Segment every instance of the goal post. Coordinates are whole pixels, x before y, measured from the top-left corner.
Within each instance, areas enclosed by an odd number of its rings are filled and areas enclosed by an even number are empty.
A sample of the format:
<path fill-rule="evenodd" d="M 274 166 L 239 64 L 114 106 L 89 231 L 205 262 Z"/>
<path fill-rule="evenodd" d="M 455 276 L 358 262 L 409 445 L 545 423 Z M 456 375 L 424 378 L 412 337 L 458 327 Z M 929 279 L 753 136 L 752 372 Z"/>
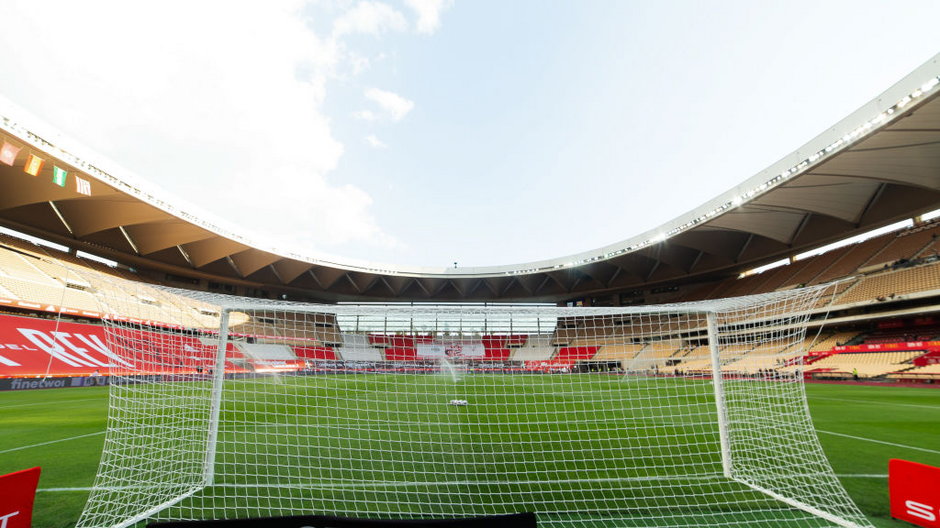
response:
<path fill-rule="evenodd" d="M 313 305 L 164 290 L 163 313 L 146 319 L 112 318 L 106 321 L 107 345 L 131 367 L 113 368 L 108 431 L 96 481 L 78 526 L 82 528 L 132 526 L 143 521 L 245 518 L 311 514 L 383 519 L 472 517 L 533 511 L 542 525 L 590 527 L 623 526 L 870 526 L 841 487 L 821 449 L 808 414 L 800 361 L 812 340 L 805 329 L 827 287 L 815 287 L 740 298 L 656 306 L 608 308 L 567 308 L 539 305 Z"/>
<path fill-rule="evenodd" d="M 215 358 L 212 364 L 212 387 L 208 426 L 208 432 L 204 470 L 205 480 L 205 486 L 211 486 L 214 482 L 214 476 L 216 457 L 216 452 L 221 405 L 221 398 L 223 389 L 227 346 L 229 335 L 230 311 L 223 308 L 220 318 L 220 328 Z"/>
<path fill-rule="evenodd" d="M 712 381 L 714 393 L 715 409 L 719 438 L 720 453 L 722 465 L 722 474 L 727 478 L 732 478 L 732 461 L 728 428 L 727 408 L 724 397 L 724 385 L 721 366 L 721 355 L 718 340 L 717 314 L 709 311 L 706 316 L 707 332 L 707 340 L 711 362 Z"/>

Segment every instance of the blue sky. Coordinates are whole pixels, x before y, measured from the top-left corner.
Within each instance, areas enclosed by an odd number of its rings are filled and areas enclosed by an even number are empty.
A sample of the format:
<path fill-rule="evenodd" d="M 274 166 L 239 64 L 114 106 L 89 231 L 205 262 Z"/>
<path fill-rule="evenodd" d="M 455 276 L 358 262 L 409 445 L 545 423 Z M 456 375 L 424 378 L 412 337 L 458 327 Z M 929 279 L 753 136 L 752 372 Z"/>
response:
<path fill-rule="evenodd" d="M 16 21 L 0 37 L 0 67 L 0 93 L 144 179 L 279 246 L 370 261 L 429 266 L 511 264 L 585 251 L 636 235 L 705 202 L 781 158 L 868 101 L 940 50 L 938 2 L 696 2 L 507 2 L 423 0 L 196 4 L 172 1 L 149 8 L 110 0 L 96 0 L 77 6 L 62 2 L 11 0 L 0 6 L 0 18 Z"/>

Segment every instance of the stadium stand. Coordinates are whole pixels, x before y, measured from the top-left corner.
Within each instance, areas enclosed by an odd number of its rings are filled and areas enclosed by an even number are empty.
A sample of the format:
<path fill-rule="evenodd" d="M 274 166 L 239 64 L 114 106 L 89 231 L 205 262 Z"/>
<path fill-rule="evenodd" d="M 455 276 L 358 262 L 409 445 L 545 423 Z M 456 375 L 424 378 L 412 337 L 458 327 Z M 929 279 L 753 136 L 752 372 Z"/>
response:
<path fill-rule="evenodd" d="M 751 374 L 767 371 L 776 370 L 785 362 L 800 356 L 799 352 L 792 354 L 784 354 L 780 355 L 776 354 L 771 355 L 757 354 L 749 354 L 737 360 L 722 366 L 722 372 L 733 372 Z"/>
<path fill-rule="evenodd" d="M 892 241 L 894 234 L 888 233 L 854 244 L 838 258 L 832 261 L 831 265 L 818 275 L 808 282 L 808 284 L 821 284 L 833 280 L 848 276 L 854 273 L 876 253 L 882 250 Z"/>
<path fill-rule="evenodd" d="M 817 377 L 832 374 L 838 374 L 842 376 L 853 373 L 857 370 L 859 378 L 869 378 L 888 374 L 910 366 L 910 361 L 916 357 L 922 355 L 924 351 L 906 351 L 902 352 L 848 353 L 834 354 L 824 358 L 806 367 L 806 372 Z"/>
<path fill-rule="evenodd" d="M 804 259 L 797 262 L 803 264 L 797 267 L 794 273 L 784 281 L 783 286 L 794 287 L 809 284 L 846 253 L 851 250 L 851 247 L 841 247 L 822 255 L 818 255 Z"/>
<path fill-rule="evenodd" d="M 865 277 L 837 298 L 836 304 L 849 304 L 863 302 L 881 302 L 901 296 L 917 292 L 927 292 L 940 289 L 940 261 L 929 264 L 883 272 Z"/>
<path fill-rule="evenodd" d="M 551 359 L 552 363 L 564 365 L 572 365 L 578 361 L 589 359 L 595 356 L 600 347 L 596 346 L 569 346 L 567 347 L 560 347 Z"/>
<path fill-rule="evenodd" d="M 935 258 L 940 222 L 933 221 L 741 278 L 734 278 L 682 288 L 677 300 L 754 294 L 855 276 L 836 285 L 834 294 L 820 299 L 817 309 L 902 300 L 913 293 L 924 294 L 940 289 L 940 263 Z M 99 313 L 110 312 L 162 324 L 198 329 L 215 326 L 216 315 L 210 305 L 170 292 L 162 286 L 128 271 L 5 235 L 0 235 L 0 297 Z M 482 335 L 483 360 L 570 366 L 580 362 L 614 361 L 628 370 L 654 369 L 664 372 L 705 372 L 711 368 L 707 350 L 677 339 L 659 341 L 665 321 L 649 321 L 634 344 L 626 344 L 618 322 L 608 317 L 560 318 L 552 335 Z M 231 322 L 231 333 L 254 342 L 289 345 L 298 360 L 319 361 L 418 360 L 417 343 L 431 343 L 433 338 L 419 339 L 373 334 L 364 342 L 349 342 L 350 337 L 341 335 L 337 321 L 332 315 L 274 324 L 235 313 Z M 928 340 L 940 337 L 940 329 L 931 328 L 912 333 L 907 329 L 895 330 L 826 332 L 816 342 L 808 337 L 803 347 L 809 347 L 806 369 L 847 369 L 856 362 L 866 376 L 888 373 L 899 366 L 882 362 L 880 357 L 830 353 L 834 347 L 849 343 L 890 343 L 901 340 Z M 750 354 L 748 350 L 734 350 L 722 369 L 749 373 L 771 368 L 787 371 L 798 368 L 802 350 L 794 348 L 771 358 Z M 701 324 L 691 322 L 680 328 L 672 326 L 672 332 L 701 330 Z M 934 368 L 907 366 L 904 372 L 930 374 Z M 120 286 L 127 280 L 133 281 L 133 296 Z"/>
<path fill-rule="evenodd" d="M 125 358 L 132 358 L 135 374 L 201 374 L 214 360 L 217 344 L 210 334 L 181 335 L 180 331 L 143 330 L 132 326 L 106 337 L 104 326 L 21 316 L 0 315 L 0 377 L 47 377 L 109 375 L 130 367 Z M 319 346 L 292 346 L 284 344 L 253 344 L 245 342 L 230 342 L 227 349 L 228 371 L 234 372 L 286 370 L 297 370 L 304 367 L 303 360 L 336 360 L 337 356 L 332 348 Z M 133 344 L 142 341 L 156 343 L 155 353 L 120 355 L 122 344 L 139 351 Z M 270 351 L 276 349 L 280 355 L 274 356 Z"/>
<path fill-rule="evenodd" d="M 825 336 L 821 336 L 818 340 L 807 338 L 809 347 L 808 352 L 811 354 L 815 352 L 829 352 L 833 347 L 846 344 L 852 341 L 858 336 L 858 332 L 837 332 Z"/>
<path fill-rule="evenodd" d="M 903 259 L 913 259 L 921 256 L 925 256 L 925 252 L 940 235 L 940 223 L 935 221 L 896 233 L 892 240 L 881 250 L 875 253 L 862 264 L 862 269 L 871 266 L 879 266 L 893 263 Z"/>
<path fill-rule="evenodd" d="M 0 286 L 13 299 L 89 312 L 111 313 L 173 325 L 195 328 L 214 328 L 217 324 L 214 308 L 207 304 L 154 287 L 129 272 L 11 237 L 0 233 Z M 233 329 L 247 321 L 245 316 L 235 314 L 232 320 Z M 125 286 L 127 280 L 133 284 L 132 288 Z"/>
<path fill-rule="evenodd" d="M 529 336 L 524 346 L 512 349 L 509 360 L 525 362 L 538 361 L 547 361 L 555 354 L 555 349 L 550 343 L 554 339 L 554 335 L 543 334 Z"/>
<path fill-rule="evenodd" d="M 928 324 L 913 326 L 905 326 L 897 328 L 883 328 L 872 331 L 859 336 L 859 341 L 863 344 L 881 344 L 920 341 L 931 341 L 940 338 L 940 326 Z"/>
<path fill-rule="evenodd" d="M 917 292 L 926 292 L 940 289 L 940 262 L 936 261 L 933 253 L 940 226 L 933 222 L 928 226 L 920 226 L 897 233 L 889 233 L 852 246 L 848 246 L 761 273 L 741 278 L 734 278 L 694 289 L 679 300 L 697 300 L 715 296 L 734 296 L 765 292 L 807 284 L 816 284 L 843 278 L 833 295 L 820 298 L 816 308 L 863 302 L 881 302 Z M 851 274 L 859 271 L 874 262 L 878 262 L 874 269 L 868 268 L 868 275 L 855 279 L 845 279 Z"/>
<path fill-rule="evenodd" d="M 915 367 L 894 373 L 888 374 L 886 378 L 902 381 L 925 381 L 930 383 L 934 383 L 940 380 L 940 363 L 925 365 L 926 366 Z"/>
<path fill-rule="evenodd" d="M 327 347 L 296 346 L 292 348 L 297 358 L 301 359 L 320 360 L 334 360 L 339 359 L 334 349 Z"/>
<path fill-rule="evenodd" d="M 647 345 L 634 345 L 612 344 L 601 345 L 597 353 L 590 359 L 595 360 L 602 360 L 628 362 L 632 360 L 642 353 L 643 349 L 644 350 L 650 347 Z"/>

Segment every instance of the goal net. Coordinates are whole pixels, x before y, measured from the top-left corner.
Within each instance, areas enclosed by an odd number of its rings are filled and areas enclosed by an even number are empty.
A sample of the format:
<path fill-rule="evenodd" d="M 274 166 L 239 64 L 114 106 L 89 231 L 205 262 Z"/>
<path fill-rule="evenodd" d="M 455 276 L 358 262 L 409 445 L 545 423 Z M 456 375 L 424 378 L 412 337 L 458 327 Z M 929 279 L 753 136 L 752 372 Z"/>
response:
<path fill-rule="evenodd" d="M 130 292 L 131 305 L 108 307 L 125 316 L 107 319 L 107 344 L 124 362 L 112 368 L 109 424 L 97 478 L 78 527 L 129 527 L 146 521 L 245 518 L 311 514 L 372 518 L 455 518 L 531 511 L 546 526 L 617 527 L 701 526 L 774 527 L 870 526 L 841 487 L 819 446 L 807 409 L 800 362 L 812 339 L 805 327 L 826 288 L 802 289 L 748 297 L 670 305 L 623 308 L 563 308 L 547 306 L 425 305 L 311 305 L 165 291 L 147 286 L 151 303 Z"/>

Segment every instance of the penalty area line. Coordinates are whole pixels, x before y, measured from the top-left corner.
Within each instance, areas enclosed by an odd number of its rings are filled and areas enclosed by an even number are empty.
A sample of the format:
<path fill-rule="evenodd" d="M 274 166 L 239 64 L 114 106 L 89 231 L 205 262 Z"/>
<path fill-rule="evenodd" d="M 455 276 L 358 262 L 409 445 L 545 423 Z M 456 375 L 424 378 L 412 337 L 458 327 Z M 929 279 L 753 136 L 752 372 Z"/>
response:
<path fill-rule="evenodd" d="M 34 444 L 12 448 L 0 451 L 0 454 L 3 454 L 18 451 L 47 445 L 64 442 L 104 434 L 106 431 L 101 431 L 92 433 L 54 440 Z"/>
<path fill-rule="evenodd" d="M 43 405 L 60 404 L 93 400 L 97 400 L 100 398 L 77 398 L 73 399 L 54 400 L 38 402 L 24 403 L 18 404 L 0 405 L 0 410 L 12 408 L 31 406 Z"/>
<path fill-rule="evenodd" d="M 817 429 L 816 432 L 826 434 L 875 443 L 885 445 L 926 452 L 940 455 L 940 451 L 914 446 L 889 442 L 863 437 L 828 431 L 820 430 Z"/>
<path fill-rule="evenodd" d="M 940 407 L 936 406 L 916 404 L 902 403 L 871 400 L 843 398 L 836 398 L 816 396 L 811 396 L 807 398 L 809 401 L 818 400 L 823 400 L 844 402 L 866 404 L 874 404 L 888 406 L 892 406 L 918 408 L 922 408 L 934 410 L 940 410 Z"/>

